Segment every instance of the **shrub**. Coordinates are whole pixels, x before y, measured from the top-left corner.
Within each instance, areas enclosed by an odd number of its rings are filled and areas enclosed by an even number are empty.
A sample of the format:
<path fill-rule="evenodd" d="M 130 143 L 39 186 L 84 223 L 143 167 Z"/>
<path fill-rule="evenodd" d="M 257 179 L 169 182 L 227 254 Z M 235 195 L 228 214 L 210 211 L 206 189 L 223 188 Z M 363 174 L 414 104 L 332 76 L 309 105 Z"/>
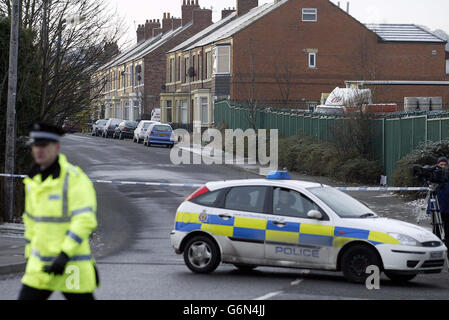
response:
<path fill-rule="evenodd" d="M 346 153 L 342 156 L 334 144 L 317 140 L 311 137 L 303 136 L 305 137 L 295 137 L 279 139 L 279 167 L 289 169 L 287 170 L 300 172 L 305 174 L 325 176 L 335 178 L 345 182 L 355 182 L 371 184 L 377 184 L 382 173 L 382 168 L 378 162 L 366 159 L 361 156 L 353 149 Z"/>

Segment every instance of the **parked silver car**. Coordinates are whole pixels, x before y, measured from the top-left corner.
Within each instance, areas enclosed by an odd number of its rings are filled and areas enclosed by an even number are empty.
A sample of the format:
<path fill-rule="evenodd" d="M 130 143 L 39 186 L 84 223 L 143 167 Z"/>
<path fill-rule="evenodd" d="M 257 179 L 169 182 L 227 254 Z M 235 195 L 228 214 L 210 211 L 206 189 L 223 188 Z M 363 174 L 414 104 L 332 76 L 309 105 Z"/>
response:
<path fill-rule="evenodd" d="M 92 136 L 98 136 L 102 134 L 103 128 L 107 121 L 106 119 L 99 119 L 101 120 L 97 120 L 94 124 L 93 122 L 92 129 Z"/>
<path fill-rule="evenodd" d="M 155 123 L 159 123 L 156 121 L 146 120 L 142 120 L 134 131 L 133 142 L 135 142 L 139 143 L 144 141 L 146 134 L 147 136 L 147 131 L 151 124 Z"/>
<path fill-rule="evenodd" d="M 104 126 L 103 129 L 102 136 L 105 138 L 112 137 L 115 129 L 123 120 L 122 119 L 110 118 Z"/>

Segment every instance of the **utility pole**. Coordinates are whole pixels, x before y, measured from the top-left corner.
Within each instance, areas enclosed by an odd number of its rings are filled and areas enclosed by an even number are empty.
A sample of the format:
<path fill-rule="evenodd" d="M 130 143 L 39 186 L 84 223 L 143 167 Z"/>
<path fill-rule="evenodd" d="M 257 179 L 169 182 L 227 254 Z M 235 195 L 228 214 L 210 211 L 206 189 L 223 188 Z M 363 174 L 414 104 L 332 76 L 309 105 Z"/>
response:
<path fill-rule="evenodd" d="M 5 160 L 5 174 L 14 174 L 15 168 L 16 129 L 16 111 L 18 60 L 19 30 L 20 0 L 13 0 L 11 22 L 10 42 L 9 65 L 8 90 L 7 105 L 6 137 Z M 5 201 L 5 222 L 12 222 L 14 214 L 14 180 L 11 176 L 5 179 L 4 197 Z"/>

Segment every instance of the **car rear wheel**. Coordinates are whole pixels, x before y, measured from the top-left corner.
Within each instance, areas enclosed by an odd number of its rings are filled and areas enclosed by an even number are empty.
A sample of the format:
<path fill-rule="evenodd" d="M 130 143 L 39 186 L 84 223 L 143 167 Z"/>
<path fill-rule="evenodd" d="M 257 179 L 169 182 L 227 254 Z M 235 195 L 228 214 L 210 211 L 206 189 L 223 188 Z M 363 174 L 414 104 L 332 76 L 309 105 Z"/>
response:
<path fill-rule="evenodd" d="M 350 281 L 356 283 L 365 283 L 365 282 L 369 275 L 366 271 L 368 267 L 373 265 L 380 268 L 381 263 L 374 249 L 364 245 L 354 245 L 348 249 L 344 252 L 341 258 L 341 266 L 344 276 Z"/>
<path fill-rule="evenodd" d="M 416 274 L 402 274 L 391 271 L 384 271 L 385 275 L 391 280 L 394 282 L 399 283 L 404 283 L 409 281 L 413 279 L 418 275 Z"/>
<path fill-rule="evenodd" d="M 214 271 L 218 266 L 220 262 L 220 252 L 218 247 L 215 242 L 208 237 L 204 236 L 195 236 L 191 239 L 190 239 L 186 245 L 184 252 L 184 260 L 188 268 L 192 271 L 196 273 L 210 273 Z"/>

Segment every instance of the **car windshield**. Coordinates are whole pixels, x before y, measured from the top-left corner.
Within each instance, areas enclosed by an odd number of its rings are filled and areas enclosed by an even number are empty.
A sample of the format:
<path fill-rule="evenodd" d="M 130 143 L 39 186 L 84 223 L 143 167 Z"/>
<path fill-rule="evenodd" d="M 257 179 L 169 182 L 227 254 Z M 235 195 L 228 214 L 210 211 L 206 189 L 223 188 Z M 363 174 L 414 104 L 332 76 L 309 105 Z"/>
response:
<path fill-rule="evenodd" d="M 96 124 L 99 125 L 105 125 L 107 122 L 107 120 L 98 120 Z"/>
<path fill-rule="evenodd" d="M 133 122 L 127 122 L 126 121 L 125 126 L 132 127 L 137 127 L 137 123 Z"/>
<path fill-rule="evenodd" d="M 155 131 L 162 132 L 171 132 L 172 130 L 172 128 L 168 126 L 165 126 L 158 125 L 154 126 L 153 130 Z"/>
<path fill-rule="evenodd" d="M 313 188 L 308 188 L 309 191 L 316 196 L 332 209 L 336 214 L 342 218 L 365 218 L 378 217 L 373 211 L 363 204 L 345 193 L 334 188 L 328 187 L 315 187 Z"/>
<path fill-rule="evenodd" d="M 149 123 L 144 123 L 144 129 L 146 129 L 152 124 L 148 122 Z"/>

